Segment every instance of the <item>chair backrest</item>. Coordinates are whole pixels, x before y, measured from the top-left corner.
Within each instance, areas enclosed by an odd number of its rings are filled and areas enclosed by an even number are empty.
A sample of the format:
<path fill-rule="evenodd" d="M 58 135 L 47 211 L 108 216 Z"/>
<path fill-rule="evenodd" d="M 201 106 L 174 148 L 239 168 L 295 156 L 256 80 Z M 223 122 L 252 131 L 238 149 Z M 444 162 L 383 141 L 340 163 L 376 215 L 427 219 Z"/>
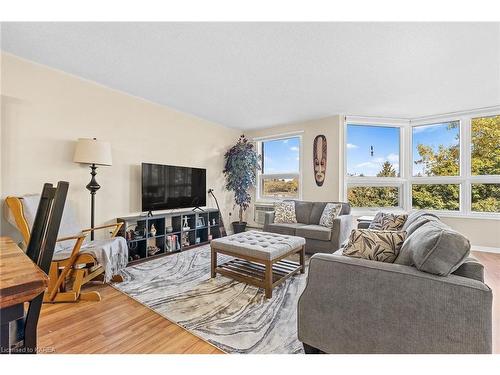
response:
<path fill-rule="evenodd" d="M 19 197 L 10 196 L 5 199 L 9 212 L 9 221 L 16 226 L 22 235 L 25 246 L 28 244 L 31 234 L 37 210 L 41 201 L 41 194 L 29 194 Z M 82 229 L 70 202 L 65 202 L 63 215 L 58 235 L 60 237 L 66 237 L 80 234 Z M 56 243 L 55 251 L 58 252 L 74 245 L 74 241 L 70 240 Z"/>
<path fill-rule="evenodd" d="M 26 253 L 44 272 L 48 274 L 50 269 L 59 230 L 62 218 L 69 185 L 69 182 L 59 181 L 56 188 L 50 183 L 44 184 L 34 218 L 28 243 Z M 23 343 L 22 347 L 28 350 L 27 353 L 34 353 L 37 349 L 37 326 L 43 300 L 43 292 L 30 302 L 23 324 L 21 323 L 23 335 L 22 339 Z"/>
<path fill-rule="evenodd" d="M 28 242 L 26 254 L 35 263 L 46 273 L 48 273 L 53 256 L 59 230 L 63 214 L 69 183 L 60 180 L 56 187 L 48 183 L 44 184 L 42 192 L 34 219 L 30 237 Z"/>

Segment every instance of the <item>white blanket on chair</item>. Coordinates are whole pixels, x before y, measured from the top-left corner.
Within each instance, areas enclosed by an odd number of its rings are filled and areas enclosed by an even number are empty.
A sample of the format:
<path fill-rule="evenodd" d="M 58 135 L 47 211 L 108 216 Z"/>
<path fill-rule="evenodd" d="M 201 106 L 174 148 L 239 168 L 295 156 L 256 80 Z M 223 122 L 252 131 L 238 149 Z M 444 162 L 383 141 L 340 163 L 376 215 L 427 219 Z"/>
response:
<path fill-rule="evenodd" d="M 118 275 L 122 269 L 126 268 L 128 261 L 128 247 L 126 241 L 122 236 L 109 239 L 99 239 L 87 242 L 82 245 L 80 252 L 92 254 L 100 265 L 102 265 L 105 271 L 105 281 L 109 282 L 113 275 Z M 53 260 L 60 260 L 68 258 L 71 254 L 73 247 L 69 247 L 64 249 L 56 251 L 54 254 Z"/>

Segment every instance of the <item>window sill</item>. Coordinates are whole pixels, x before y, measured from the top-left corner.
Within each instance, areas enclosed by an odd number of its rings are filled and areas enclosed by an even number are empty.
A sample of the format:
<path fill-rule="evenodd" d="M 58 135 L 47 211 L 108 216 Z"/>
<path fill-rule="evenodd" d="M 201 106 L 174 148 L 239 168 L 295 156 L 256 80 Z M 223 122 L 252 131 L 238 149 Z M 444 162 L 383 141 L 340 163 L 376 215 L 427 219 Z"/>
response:
<path fill-rule="evenodd" d="M 440 217 L 447 218 L 473 219 L 484 220 L 500 220 L 500 213 L 468 213 L 447 211 L 425 210 L 431 213 L 435 214 Z M 406 211 L 401 208 L 377 208 L 372 210 L 370 209 L 360 209 L 352 208 L 351 215 L 355 217 L 368 216 L 373 216 L 380 211 L 398 213 L 405 213 Z"/>

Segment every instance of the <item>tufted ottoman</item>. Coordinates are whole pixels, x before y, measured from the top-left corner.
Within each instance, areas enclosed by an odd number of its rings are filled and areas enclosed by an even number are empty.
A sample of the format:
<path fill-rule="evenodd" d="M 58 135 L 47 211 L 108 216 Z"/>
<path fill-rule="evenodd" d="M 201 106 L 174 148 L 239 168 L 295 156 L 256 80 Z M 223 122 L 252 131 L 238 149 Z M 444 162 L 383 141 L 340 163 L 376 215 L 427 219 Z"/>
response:
<path fill-rule="evenodd" d="M 273 288 L 298 272 L 305 273 L 305 238 L 257 231 L 249 231 L 211 240 L 211 278 L 216 277 L 216 273 L 265 289 L 265 298 L 271 298 Z M 217 253 L 228 255 L 235 258 L 222 264 L 217 264 Z M 300 256 L 300 263 L 284 259 L 298 252 Z"/>

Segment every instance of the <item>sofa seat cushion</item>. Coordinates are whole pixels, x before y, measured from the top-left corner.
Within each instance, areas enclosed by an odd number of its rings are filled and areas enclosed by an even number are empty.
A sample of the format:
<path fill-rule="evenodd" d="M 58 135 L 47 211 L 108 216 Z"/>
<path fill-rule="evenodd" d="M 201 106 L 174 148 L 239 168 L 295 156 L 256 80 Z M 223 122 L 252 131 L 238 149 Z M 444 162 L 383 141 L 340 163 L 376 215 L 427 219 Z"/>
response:
<path fill-rule="evenodd" d="M 307 225 L 299 227 L 296 230 L 295 235 L 301 237 L 318 240 L 325 241 L 330 241 L 331 239 L 332 232 L 331 228 L 328 228 L 324 226 L 310 224 L 312 225 Z"/>
<path fill-rule="evenodd" d="M 306 224 L 298 223 L 289 224 L 285 223 L 271 223 L 266 226 L 265 230 L 268 232 L 281 234 L 288 235 L 296 235 L 296 229 L 300 227 L 306 226 Z"/>
<path fill-rule="evenodd" d="M 418 270 L 442 276 L 446 276 L 458 269 L 469 255 L 470 251 L 470 243 L 468 239 L 439 221 L 431 221 L 424 224 L 410 234 L 405 241 L 397 258 L 394 263 L 411 266 L 415 266 Z"/>
<path fill-rule="evenodd" d="M 394 262 L 398 255 L 406 237 L 406 232 L 402 231 L 383 231 L 367 229 L 354 229 L 352 231 L 347 244 L 343 249 L 343 255 L 351 257 L 359 258 L 378 261 L 392 263 Z"/>

